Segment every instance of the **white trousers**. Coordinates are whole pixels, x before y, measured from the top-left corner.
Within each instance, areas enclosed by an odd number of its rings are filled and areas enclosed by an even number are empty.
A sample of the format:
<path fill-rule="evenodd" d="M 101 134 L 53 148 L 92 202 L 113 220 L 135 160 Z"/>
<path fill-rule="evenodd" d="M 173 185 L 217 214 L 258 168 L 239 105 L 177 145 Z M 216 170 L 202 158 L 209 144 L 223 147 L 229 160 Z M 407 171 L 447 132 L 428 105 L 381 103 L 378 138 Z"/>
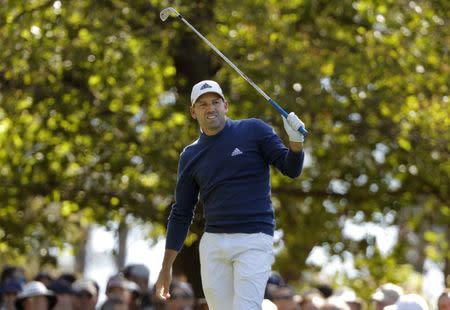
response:
<path fill-rule="evenodd" d="M 273 237 L 262 233 L 250 234 L 227 234 L 209 233 L 205 232 L 201 239 L 199 247 L 200 257 L 202 283 L 205 296 L 207 302 L 210 310 L 258 310 L 262 309 L 262 302 L 267 281 L 271 271 L 271 266 L 274 262 L 273 243 Z"/>

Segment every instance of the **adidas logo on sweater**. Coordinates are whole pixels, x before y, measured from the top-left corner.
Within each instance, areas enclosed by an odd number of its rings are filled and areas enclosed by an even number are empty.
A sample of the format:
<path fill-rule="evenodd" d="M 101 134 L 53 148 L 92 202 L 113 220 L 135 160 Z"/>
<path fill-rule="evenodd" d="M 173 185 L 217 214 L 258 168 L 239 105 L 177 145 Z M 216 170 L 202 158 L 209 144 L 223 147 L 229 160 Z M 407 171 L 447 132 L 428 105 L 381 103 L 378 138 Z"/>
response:
<path fill-rule="evenodd" d="M 231 154 L 232 157 L 235 156 L 243 154 L 243 152 L 237 148 L 235 148 Z"/>

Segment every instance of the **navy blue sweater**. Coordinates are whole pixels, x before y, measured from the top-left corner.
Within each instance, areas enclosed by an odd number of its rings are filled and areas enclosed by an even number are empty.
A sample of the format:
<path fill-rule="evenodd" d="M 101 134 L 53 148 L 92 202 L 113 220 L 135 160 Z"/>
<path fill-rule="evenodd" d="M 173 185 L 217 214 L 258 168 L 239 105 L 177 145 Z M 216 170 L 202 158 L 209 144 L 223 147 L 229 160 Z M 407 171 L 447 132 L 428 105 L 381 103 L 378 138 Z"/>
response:
<path fill-rule="evenodd" d="M 265 233 L 273 236 L 275 222 L 271 200 L 270 177 L 269 164 L 273 165 L 284 174 L 293 178 L 300 175 L 303 166 L 304 152 L 295 153 L 288 149 L 270 126 L 258 119 L 251 119 L 236 121 L 227 119 L 224 129 L 214 136 L 208 136 L 202 133 L 198 140 L 184 149 L 180 156 L 178 171 L 178 178 L 175 193 L 175 200 L 169 218 L 167 233 L 166 248 L 178 251 L 181 249 L 193 218 L 194 208 L 199 199 L 204 204 L 205 231 L 215 233 Z"/>

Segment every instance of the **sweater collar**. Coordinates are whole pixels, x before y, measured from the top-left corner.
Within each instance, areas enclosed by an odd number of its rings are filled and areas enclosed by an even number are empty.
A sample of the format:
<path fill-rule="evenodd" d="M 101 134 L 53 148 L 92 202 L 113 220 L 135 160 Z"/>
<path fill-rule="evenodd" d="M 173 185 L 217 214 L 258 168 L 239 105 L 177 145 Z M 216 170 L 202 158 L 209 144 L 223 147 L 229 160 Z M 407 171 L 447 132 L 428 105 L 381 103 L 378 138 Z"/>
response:
<path fill-rule="evenodd" d="M 214 135 L 209 136 L 202 132 L 199 138 L 200 141 L 213 141 L 217 139 L 221 136 L 223 135 L 223 133 L 227 131 L 229 127 L 231 127 L 232 120 L 231 119 L 227 117 L 226 122 L 224 127 L 221 131 Z"/>

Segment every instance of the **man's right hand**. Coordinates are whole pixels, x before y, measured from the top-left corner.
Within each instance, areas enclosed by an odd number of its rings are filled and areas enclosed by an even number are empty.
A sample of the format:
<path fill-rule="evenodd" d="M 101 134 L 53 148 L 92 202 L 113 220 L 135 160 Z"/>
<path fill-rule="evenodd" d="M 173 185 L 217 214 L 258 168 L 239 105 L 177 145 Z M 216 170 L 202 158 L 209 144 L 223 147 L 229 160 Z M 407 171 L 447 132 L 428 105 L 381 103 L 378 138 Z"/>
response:
<path fill-rule="evenodd" d="M 155 292 L 157 297 L 162 300 L 166 300 L 171 297 L 170 296 L 169 289 L 172 279 L 171 271 L 170 269 L 166 270 L 165 269 L 161 269 L 157 280 L 155 286 L 156 286 L 156 290 Z"/>

